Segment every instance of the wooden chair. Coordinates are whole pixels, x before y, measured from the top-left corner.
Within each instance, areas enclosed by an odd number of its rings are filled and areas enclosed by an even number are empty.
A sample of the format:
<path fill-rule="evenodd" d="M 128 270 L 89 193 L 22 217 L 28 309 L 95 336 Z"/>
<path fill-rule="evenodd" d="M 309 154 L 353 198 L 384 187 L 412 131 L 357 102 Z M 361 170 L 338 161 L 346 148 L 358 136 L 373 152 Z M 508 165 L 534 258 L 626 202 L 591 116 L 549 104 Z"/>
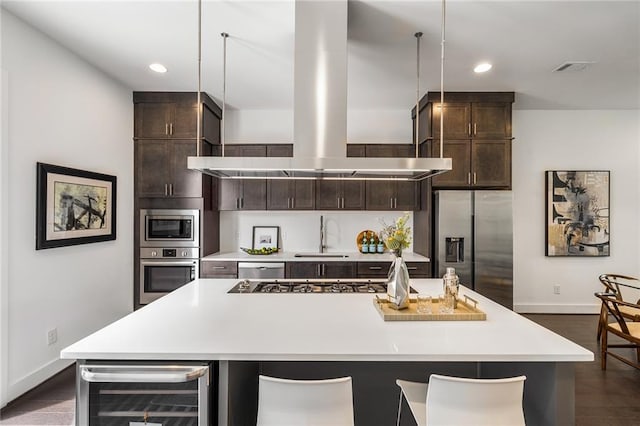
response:
<path fill-rule="evenodd" d="M 626 307 L 640 310 L 640 304 L 636 304 L 619 300 L 616 294 L 612 293 L 595 293 L 596 297 L 600 298 L 603 306 L 607 313 L 615 319 L 616 322 L 606 323 L 603 330 L 601 342 L 601 366 L 602 370 L 606 370 L 606 357 L 609 355 L 635 368 L 640 369 L 640 322 L 634 321 L 627 321 L 622 313 L 621 308 Z M 609 350 L 611 348 L 634 348 L 636 351 L 636 360 L 635 362 Z M 624 344 L 609 344 L 608 339 L 608 333 L 611 333 L 629 342 Z"/>
<path fill-rule="evenodd" d="M 626 287 L 636 289 L 640 289 L 640 282 L 637 278 L 618 274 L 603 274 L 599 276 L 600 282 L 605 286 L 605 293 L 609 293 L 614 294 L 617 300 L 624 301 L 621 289 L 620 287 Z M 625 318 L 632 321 L 640 321 L 640 309 L 637 309 L 630 306 L 620 305 L 618 307 L 621 315 Z M 602 333 L 608 322 L 608 313 L 604 304 L 602 304 L 601 309 L 597 332 L 597 340 L 600 341 Z M 640 304 L 640 299 L 633 304 Z"/>
<path fill-rule="evenodd" d="M 401 380 L 395 380 L 400 389 L 400 394 L 397 417 L 397 425 L 399 425 L 403 396 L 406 401 L 418 426 L 524 426 L 525 422 L 523 410 L 523 395 L 525 376 L 500 379 L 477 379 L 454 377 L 431 374 L 428 383 L 420 383 Z"/>

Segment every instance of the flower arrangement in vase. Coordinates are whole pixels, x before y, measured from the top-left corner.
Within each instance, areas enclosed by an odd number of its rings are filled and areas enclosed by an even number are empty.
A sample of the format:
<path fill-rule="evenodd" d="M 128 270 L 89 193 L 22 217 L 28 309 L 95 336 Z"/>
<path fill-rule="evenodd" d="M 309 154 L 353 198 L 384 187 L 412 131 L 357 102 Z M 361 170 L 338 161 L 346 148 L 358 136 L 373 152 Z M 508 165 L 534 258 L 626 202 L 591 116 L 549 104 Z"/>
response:
<path fill-rule="evenodd" d="M 408 248 L 411 243 L 411 227 L 407 226 L 407 222 L 409 218 L 409 213 L 406 213 L 395 220 L 392 224 L 388 225 L 381 219 L 380 221 L 384 228 L 379 232 L 380 239 L 384 241 L 386 245 L 397 257 L 401 257 L 402 253 L 402 250 Z"/>

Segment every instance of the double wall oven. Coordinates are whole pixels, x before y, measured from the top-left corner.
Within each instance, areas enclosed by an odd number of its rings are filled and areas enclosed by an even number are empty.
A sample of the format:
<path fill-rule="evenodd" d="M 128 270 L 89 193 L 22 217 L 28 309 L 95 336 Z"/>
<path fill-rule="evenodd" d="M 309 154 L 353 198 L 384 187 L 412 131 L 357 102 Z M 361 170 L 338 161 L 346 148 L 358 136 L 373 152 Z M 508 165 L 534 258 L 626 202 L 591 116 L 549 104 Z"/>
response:
<path fill-rule="evenodd" d="M 197 278 L 198 279 L 200 238 L 199 234 L 200 224 L 200 214 L 198 209 L 140 209 L 140 245 L 139 249 L 140 259 L 140 304 L 147 304 Z"/>

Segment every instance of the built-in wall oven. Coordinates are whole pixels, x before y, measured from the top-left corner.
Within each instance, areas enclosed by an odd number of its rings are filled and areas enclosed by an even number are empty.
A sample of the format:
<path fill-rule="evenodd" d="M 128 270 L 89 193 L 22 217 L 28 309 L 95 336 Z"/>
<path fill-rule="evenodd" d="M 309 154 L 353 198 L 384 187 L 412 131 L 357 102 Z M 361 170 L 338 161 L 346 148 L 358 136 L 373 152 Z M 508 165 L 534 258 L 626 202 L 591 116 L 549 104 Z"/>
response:
<path fill-rule="evenodd" d="M 143 363 L 131 361 L 94 361 L 90 363 L 85 361 L 77 361 L 77 376 L 76 425 L 88 426 L 158 425 L 169 426 L 210 426 L 217 417 L 215 408 L 216 388 L 215 365 L 207 362 Z"/>
<path fill-rule="evenodd" d="M 139 284 L 139 301 L 141 305 L 147 304 L 198 278 L 199 268 L 199 211 L 187 209 L 141 209 L 140 213 Z"/>

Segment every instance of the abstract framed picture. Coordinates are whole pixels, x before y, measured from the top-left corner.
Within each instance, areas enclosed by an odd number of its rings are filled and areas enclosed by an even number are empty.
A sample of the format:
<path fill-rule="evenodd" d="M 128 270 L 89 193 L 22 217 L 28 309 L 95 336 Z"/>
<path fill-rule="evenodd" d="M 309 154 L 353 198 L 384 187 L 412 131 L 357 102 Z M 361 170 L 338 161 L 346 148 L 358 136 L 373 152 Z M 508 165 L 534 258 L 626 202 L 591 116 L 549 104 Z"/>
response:
<path fill-rule="evenodd" d="M 277 249 L 279 246 L 279 226 L 253 226 L 253 242 L 252 249 L 258 249 L 266 248 Z"/>
<path fill-rule="evenodd" d="M 37 162 L 36 237 L 36 250 L 105 241 L 116 239 L 116 177 L 98 173 Z"/>
<path fill-rule="evenodd" d="M 545 256 L 598 257 L 610 255 L 610 171 L 546 171 L 546 225 Z"/>

